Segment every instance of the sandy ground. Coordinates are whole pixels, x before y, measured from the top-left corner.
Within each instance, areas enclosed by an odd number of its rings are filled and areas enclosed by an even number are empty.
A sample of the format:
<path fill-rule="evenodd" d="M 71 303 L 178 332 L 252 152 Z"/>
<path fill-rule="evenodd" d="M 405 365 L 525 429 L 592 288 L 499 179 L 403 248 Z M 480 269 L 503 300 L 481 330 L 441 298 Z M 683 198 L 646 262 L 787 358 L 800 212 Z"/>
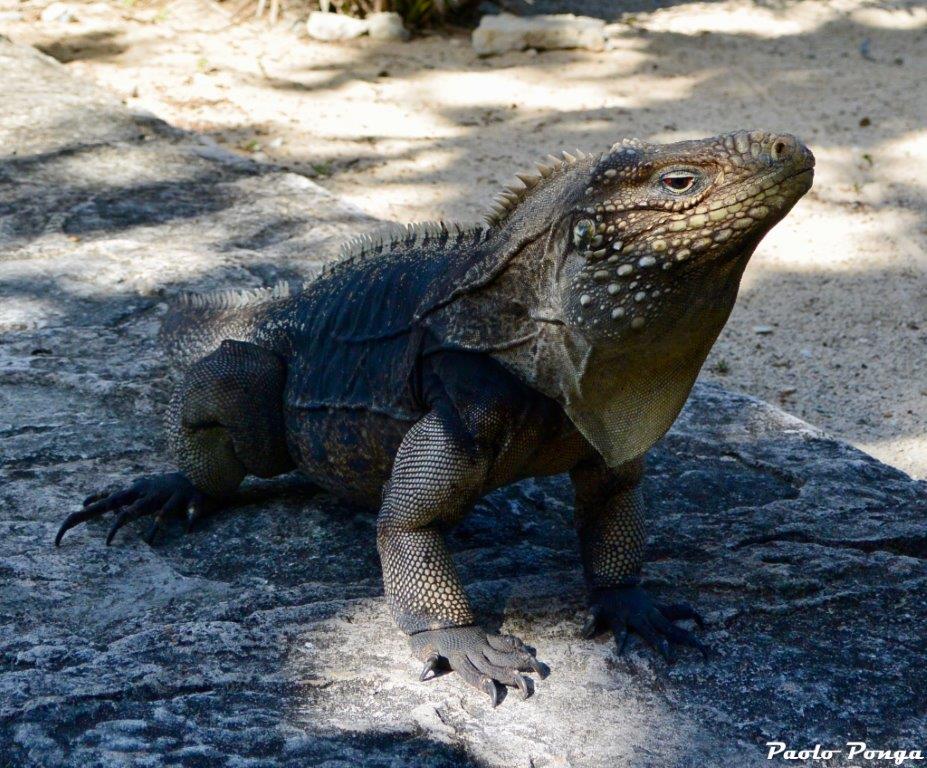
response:
<path fill-rule="evenodd" d="M 819 160 L 815 189 L 761 245 L 748 270 L 737 309 L 705 368 L 707 377 L 774 402 L 918 477 L 927 476 L 927 9 L 923 5 L 861 2 L 686 3 L 628 16 L 606 52 L 522 52 L 482 60 L 474 55 L 464 30 L 420 37 L 408 43 L 317 43 L 306 38 L 294 9 L 272 30 L 264 21 L 230 25 L 227 16 L 207 0 L 183 0 L 163 6 L 132 3 L 77 5 L 77 21 L 42 23 L 36 19 L 44 4 L 4 2 L 0 30 L 16 41 L 37 44 L 73 70 L 120 93 L 130 106 L 150 110 L 173 124 L 213 136 L 220 144 L 302 172 L 378 217 L 395 220 L 475 219 L 500 185 L 548 152 L 563 148 L 603 149 L 624 135 L 666 141 L 748 127 L 790 131 L 808 141 Z"/>

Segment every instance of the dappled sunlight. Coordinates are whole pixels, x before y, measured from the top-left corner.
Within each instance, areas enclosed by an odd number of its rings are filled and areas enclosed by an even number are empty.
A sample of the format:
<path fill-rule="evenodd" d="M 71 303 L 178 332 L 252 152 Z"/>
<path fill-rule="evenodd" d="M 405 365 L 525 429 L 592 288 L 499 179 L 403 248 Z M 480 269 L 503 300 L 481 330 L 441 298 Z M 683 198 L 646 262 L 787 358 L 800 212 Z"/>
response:
<path fill-rule="evenodd" d="M 756 257 L 745 275 L 744 289 L 753 288 L 756 270 L 762 269 L 766 271 L 782 269 L 792 272 L 817 273 L 841 272 L 870 274 L 878 255 L 888 249 L 899 249 L 911 257 L 908 265 L 925 264 L 923 251 L 907 240 L 907 234 L 919 221 L 914 213 L 903 211 L 883 211 L 876 222 L 873 216 L 852 216 L 848 222 L 845 207 L 825 204 L 810 199 L 782 224 L 772 231 L 763 242 Z M 809 230 L 813 230 L 814 236 L 809 240 Z"/>
<path fill-rule="evenodd" d="M 927 198 L 927 177 L 924 172 L 927 149 L 927 128 L 905 132 L 897 136 L 881 141 L 866 140 L 846 146 L 824 146 L 817 149 L 820 167 L 818 174 L 818 195 L 829 201 L 843 203 L 860 203 L 876 206 L 891 204 L 893 200 L 911 203 L 914 197 Z"/>
<path fill-rule="evenodd" d="M 720 33 L 772 38 L 801 34 L 813 31 L 822 24 L 842 14 L 832 5 L 819 2 L 782 4 L 774 7 L 764 7 L 741 0 L 729 0 L 725 2 L 688 3 L 661 9 L 647 15 L 641 25 L 650 30 L 688 35 L 697 35 L 701 33 Z"/>
<path fill-rule="evenodd" d="M 53 282 L 44 273 L 46 266 L 29 259 L 6 259 L 0 263 L 0 280 L 7 288 L 18 285 L 44 285 L 48 298 L 31 297 L 24 289 L 17 296 L 3 299 L 3 317 L 16 312 L 19 303 L 33 315 L 43 317 L 42 325 L 52 322 L 57 313 L 53 311 L 54 303 L 51 298 L 56 294 L 65 294 L 76 300 L 95 300 L 104 295 L 113 301 L 133 296 L 154 294 L 164 286 L 163 261 L 171 258 L 176 265 L 172 270 L 171 281 L 181 284 L 193 284 L 199 277 L 223 266 L 221 256 L 214 252 L 205 252 L 168 246 L 153 252 L 151 248 L 135 240 L 109 239 L 102 245 L 92 241 L 85 243 L 61 242 L 64 238 L 49 236 L 37 240 L 33 246 L 40 249 L 62 248 L 63 253 L 55 262 L 56 271 Z M 100 267 L 90 280 L 87 274 L 87 263 L 98 263 Z M 5 320 L 0 325 L 8 326 Z"/>
<path fill-rule="evenodd" d="M 678 4 L 635 18 L 635 23 L 649 30 L 691 35 L 710 33 L 736 34 L 771 39 L 813 32 L 825 24 L 848 18 L 856 23 L 887 30 L 912 30 L 927 27 L 927 8 L 913 3 L 906 7 L 891 8 L 857 0 L 798 0 L 766 4 L 737 0 L 724 0 L 720 2 L 699 2 Z"/>
<path fill-rule="evenodd" d="M 927 8 L 921 2 L 913 2 L 905 7 L 887 7 L 878 3 L 869 3 L 861 4 L 857 2 L 847 3 L 849 7 L 849 17 L 855 22 L 876 28 L 888 30 L 912 30 L 927 27 Z"/>
<path fill-rule="evenodd" d="M 1 121 L 0 420 L 3 448 L 0 568 L 1 753 L 28 765 L 138 764 L 500 766 L 738 766 L 760 759 L 766 739 L 835 743 L 861 723 L 873 745 L 910 736 L 924 683 L 918 617 L 924 580 L 921 485 L 734 389 L 747 390 L 916 473 L 927 467 L 924 242 L 927 237 L 922 70 L 897 63 L 922 32 L 900 27 L 872 38 L 879 65 L 856 55 L 861 26 L 844 22 L 777 38 L 632 30 L 602 54 L 566 51 L 477 59 L 458 33 L 393 45 L 370 41 L 324 47 L 257 23 L 190 32 L 147 15 L 140 31 L 118 21 L 141 10 L 124 1 L 111 35 L 91 35 L 81 22 L 57 25 L 69 71 L 26 47 L 0 42 L 10 121 Z M 400 242 L 372 244 L 299 299 L 298 280 L 314 280 L 344 242 L 391 219 L 470 218 L 511 175 L 557 148 L 605 149 L 623 135 L 672 141 L 744 126 L 770 126 L 807 136 L 819 158 L 818 184 L 761 245 L 747 273 L 741 297 L 702 374 L 724 386 L 698 384 L 674 429 L 648 454 L 646 474 L 600 471 L 571 431 L 549 444 L 558 409 L 513 384 L 495 398 L 492 365 L 463 381 L 464 355 L 433 366 L 436 339 L 505 348 L 507 320 L 538 304 L 518 289 L 533 271 L 517 253 L 507 274 L 465 263 L 500 241 L 491 231 L 405 230 L 406 255 L 392 271 L 374 256 Z M 751 135 L 752 163 L 739 135 L 733 163 L 769 173 L 770 184 L 731 199 L 714 206 L 713 181 L 693 168 L 652 176 L 695 208 L 647 234 L 652 252 L 641 253 L 636 213 L 600 242 L 584 211 L 552 231 L 542 203 L 584 168 L 580 163 L 536 189 L 514 234 L 593 261 L 597 296 L 617 296 L 626 273 L 630 328 L 649 327 L 630 344 L 646 367 L 679 305 L 666 295 L 692 275 L 693 318 L 716 318 L 720 289 L 699 275 L 698 259 L 724 258 L 790 195 L 808 190 L 808 154 L 786 136 Z M 441 651 L 458 672 L 426 680 L 391 612 L 419 614 L 422 574 L 428 604 L 440 605 L 455 577 L 436 546 L 398 552 L 398 600 L 384 598 L 377 538 L 391 572 L 390 536 L 409 521 L 408 487 L 447 540 L 479 628 L 520 637 L 552 673 L 484 644 L 473 626 L 414 637 L 420 655 Z M 455 429 L 408 432 L 410 474 L 395 473 L 396 516 L 354 506 L 341 497 L 359 483 L 371 508 L 406 419 L 457 373 L 452 405 L 519 399 L 519 432 L 483 476 L 471 477 L 483 448 Z M 502 280 L 488 303 L 457 301 L 456 275 L 476 286 Z M 464 682 L 461 656 L 511 686 L 489 698 L 483 677 Z M 610 580 L 635 571 L 643 553 L 648 596 Z M 468 501 L 505 480 L 571 465 L 573 476 L 533 477 Z M 338 358 L 325 370 L 304 344 L 314 339 Z M 221 13 L 213 0 L 176 0 L 175 9 Z M 415 293 L 428 322 L 418 329 L 402 305 Z M 451 246 L 441 259 L 417 258 L 438 239 Z M 494 665 L 535 668 L 530 685 Z M 593 518 L 601 505 L 623 524 L 605 529 Z M 365 292 L 356 278 L 366 268 L 383 291 Z M 377 396 L 400 382 L 403 402 Z M 487 410 L 492 433 L 507 409 Z M 576 304 L 592 304 L 579 277 Z M 115 8 L 94 0 L 98 20 Z M 96 77 L 119 96 L 86 84 Z"/>
<path fill-rule="evenodd" d="M 878 440 L 868 440 L 864 439 L 857 441 L 857 447 L 866 452 L 893 466 L 902 467 L 917 465 L 925 449 L 925 440 L 923 436 L 894 436 Z"/>
<path fill-rule="evenodd" d="M 481 739 L 467 743 L 467 756 L 476 765 L 498 764 L 515 765 L 528 761 L 580 766 L 593 758 L 610 760 L 622 766 L 644 752 L 666 765 L 682 764 L 699 741 L 701 724 L 679 713 L 664 696 L 660 685 L 641 660 L 623 661 L 637 671 L 630 685 L 616 674 L 615 646 L 612 642 L 586 643 L 580 648 L 563 639 L 565 628 L 549 626 L 550 611 L 539 610 L 537 617 L 519 616 L 522 634 L 556 673 L 537 683 L 534 696 L 523 703 L 511 688 L 490 718 L 486 693 L 470 688 L 453 672 L 422 683 L 417 679 L 422 664 L 410 655 L 407 638 L 396 629 L 382 600 L 363 599 L 329 603 L 317 612 L 325 614 L 337 607 L 336 615 L 309 623 L 290 641 L 280 675 L 293 683 L 293 692 L 283 702 L 285 725 L 315 733 L 323 710 L 325 721 L 358 740 L 386 729 L 396 733 L 395 711 L 407 711 L 423 731 L 453 737 L 455 728 L 479 727 Z M 370 692 L 368 707 L 337 709 L 334 702 L 350 700 L 358 689 Z M 530 599 L 540 605 L 562 602 L 562 594 L 550 591 L 552 583 Z M 559 716 L 563 700 L 569 700 L 574 717 L 566 720 Z M 608 707 L 608 732 L 602 733 L 601 707 Z M 469 585 L 474 592 L 482 593 L 488 586 L 478 583 Z M 576 680 L 594 680 L 588 689 L 576 684 Z M 577 579 L 577 603 L 582 593 Z"/>
<path fill-rule="evenodd" d="M 751 290 L 761 274 L 774 270 L 811 273 L 847 272 L 859 274 L 868 279 L 888 254 L 896 254 L 897 269 L 914 276 L 927 270 L 927 234 L 923 207 L 914 201 L 927 199 L 927 183 L 920 158 L 927 157 L 927 131 L 912 131 L 887 141 L 845 146 L 815 146 L 817 161 L 815 188 L 797 207 L 787 220 L 768 235 L 745 276 L 744 289 Z"/>
<path fill-rule="evenodd" d="M 19 295 L 14 297 L 7 297 L 0 305 L 0 328 L 13 330 L 31 328 L 44 324 L 56 316 L 55 302 L 46 298 Z"/>
<path fill-rule="evenodd" d="M 856 50 L 863 36 L 872 35 L 872 56 L 917 56 L 916 47 L 900 39 L 884 52 L 884 35 L 919 33 L 919 11 L 876 9 L 881 25 L 871 29 L 853 15 L 866 4 L 790 3 L 776 9 L 741 2 L 729 4 L 684 4 L 635 17 L 606 52 L 561 51 L 538 54 L 518 53 L 487 59 L 475 58 L 464 38 L 420 41 L 413 47 L 363 41 L 348 45 L 323 45 L 296 40 L 276 30 L 253 37 L 244 27 L 223 36 L 194 35 L 189 51 L 157 50 L 148 36 L 141 56 L 129 51 L 117 62 L 82 62 L 72 65 L 127 93 L 130 101 L 183 126 L 211 134 L 234 150 L 267 156 L 306 172 L 385 219 L 472 218 L 478 211 L 473 195 L 491 196 L 493 184 L 557 147 L 604 148 L 624 134 L 667 140 L 743 127 L 793 130 L 817 146 L 818 134 L 834 134 L 814 112 L 836 100 L 816 100 L 822 86 L 858 95 L 854 103 L 885 100 L 878 81 L 915 80 L 915 71 L 865 61 Z M 720 9 L 754 18 L 758 28 L 775 30 L 781 39 L 755 40 L 715 22 Z M 669 18 L 701 20 L 710 35 L 692 34 L 666 22 Z M 868 67 L 869 88 L 860 91 L 858 82 L 840 82 L 843 72 Z M 370 183 L 351 189 L 363 174 L 378 190 L 373 194 Z M 445 175 L 457 188 L 449 198 Z M 886 20 L 897 16 L 905 18 L 893 27 Z M 460 174 L 459 163 L 468 165 L 473 172 Z M 836 117 L 843 123 L 867 116 Z M 857 59 L 848 69 L 846 56 Z"/>

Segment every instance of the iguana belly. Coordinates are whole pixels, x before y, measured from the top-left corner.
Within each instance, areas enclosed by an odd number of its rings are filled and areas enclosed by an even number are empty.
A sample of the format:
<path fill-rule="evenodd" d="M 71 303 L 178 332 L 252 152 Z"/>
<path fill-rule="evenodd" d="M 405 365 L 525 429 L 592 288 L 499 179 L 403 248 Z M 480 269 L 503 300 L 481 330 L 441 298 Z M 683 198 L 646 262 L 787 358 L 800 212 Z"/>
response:
<path fill-rule="evenodd" d="M 386 415 L 358 409 L 307 410 L 288 406 L 285 416 L 288 448 L 300 471 L 316 484 L 334 495 L 365 507 L 377 508 L 380 503 L 383 486 L 389 476 L 395 454 L 405 434 L 413 422 L 394 419 Z"/>

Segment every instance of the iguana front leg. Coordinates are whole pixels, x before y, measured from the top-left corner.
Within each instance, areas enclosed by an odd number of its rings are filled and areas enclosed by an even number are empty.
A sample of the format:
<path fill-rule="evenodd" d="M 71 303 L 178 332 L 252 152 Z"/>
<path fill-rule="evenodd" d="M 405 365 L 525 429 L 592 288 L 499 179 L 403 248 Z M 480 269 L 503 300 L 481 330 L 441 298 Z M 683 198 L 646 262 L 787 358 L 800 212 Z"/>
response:
<path fill-rule="evenodd" d="M 640 484 L 643 472 L 643 460 L 634 461 L 616 470 L 609 469 L 600 458 L 576 466 L 571 472 L 576 498 L 575 519 L 580 541 L 584 573 L 589 593 L 592 615 L 582 630 L 585 637 L 592 637 L 599 630 L 609 628 L 615 633 L 619 654 L 623 652 L 630 631 L 636 632 L 670 662 L 674 660 L 672 644 L 694 647 L 706 655 L 708 648 L 690 633 L 674 624 L 676 620 L 692 619 L 702 627 L 702 618 L 687 604 L 663 605 L 656 604 L 640 585 L 645 540 L 644 507 Z"/>
<path fill-rule="evenodd" d="M 382 564 L 385 592 L 392 612 L 400 627 L 411 635 L 412 650 L 425 664 L 422 680 L 441 666 L 448 666 L 470 684 L 489 694 L 494 707 L 498 702 L 497 684 L 517 686 L 525 697 L 529 692 L 528 682 L 519 671 L 545 672 L 543 667 L 516 638 L 486 634 L 477 624 L 469 602 L 439 528 L 459 521 L 481 492 L 492 457 L 458 420 L 431 412 L 408 431 L 397 453 L 390 479 L 386 486 L 377 525 L 377 542 Z"/>

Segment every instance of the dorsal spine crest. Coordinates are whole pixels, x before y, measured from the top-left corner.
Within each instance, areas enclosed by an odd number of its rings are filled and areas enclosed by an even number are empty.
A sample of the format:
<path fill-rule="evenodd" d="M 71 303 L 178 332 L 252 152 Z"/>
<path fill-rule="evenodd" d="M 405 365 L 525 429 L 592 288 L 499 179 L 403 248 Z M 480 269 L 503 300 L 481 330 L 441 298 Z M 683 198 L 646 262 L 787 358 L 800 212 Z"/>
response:
<path fill-rule="evenodd" d="M 344 243 L 340 251 L 340 257 L 323 268 L 324 273 L 348 263 L 398 249 L 409 250 L 426 246 L 434 246 L 440 249 L 461 245 L 465 239 L 471 238 L 474 243 L 479 242 L 486 233 L 486 227 L 477 223 L 461 223 L 438 221 L 430 221 L 405 225 L 395 224 L 387 224 L 371 232 L 356 237 Z"/>
<path fill-rule="evenodd" d="M 205 293 L 188 292 L 179 295 L 177 301 L 180 306 L 195 309 L 213 309 L 217 310 L 236 309 L 255 305 L 275 300 L 288 298 L 301 290 L 311 280 L 294 283 L 286 281 L 281 281 L 271 286 L 240 290 L 228 289 Z"/>
<path fill-rule="evenodd" d="M 537 164 L 536 171 L 519 174 L 496 195 L 483 219 L 489 227 L 494 227 L 503 222 L 531 191 L 545 180 L 557 174 L 563 170 L 588 157 L 589 154 L 577 149 L 572 152 L 562 151 L 559 156 L 549 155 L 542 161 Z"/>

